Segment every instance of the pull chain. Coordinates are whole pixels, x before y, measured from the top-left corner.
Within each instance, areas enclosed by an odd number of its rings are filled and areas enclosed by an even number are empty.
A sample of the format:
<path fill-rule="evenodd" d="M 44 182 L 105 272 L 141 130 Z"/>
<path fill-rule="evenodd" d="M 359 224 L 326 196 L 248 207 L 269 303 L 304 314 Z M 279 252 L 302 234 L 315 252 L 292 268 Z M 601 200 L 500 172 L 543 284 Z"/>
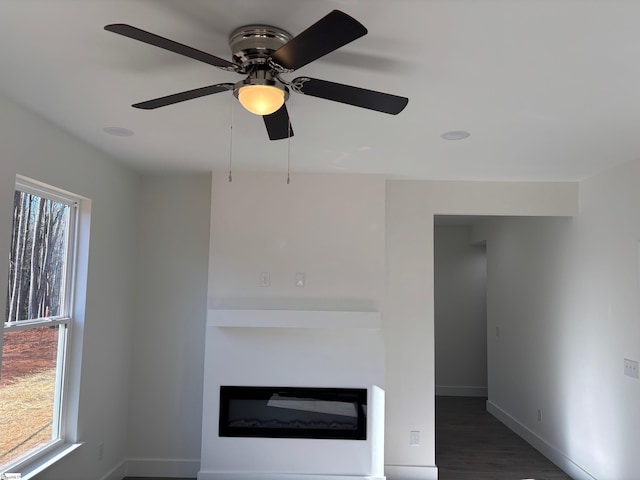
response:
<path fill-rule="evenodd" d="M 290 158 L 291 136 L 291 120 L 289 115 L 288 118 L 288 142 L 287 163 L 287 185 L 290 184 Z"/>
<path fill-rule="evenodd" d="M 232 180 L 232 168 L 233 146 L 233 114 L 234 98 L 235 97 L 231 96 L 231 107 L 230 112 L 231 110 L 230 133 L 230 143 L 229 150 L 230 154 L 229 159 L 229 173 L 228 180 L 231 184 Z"/>

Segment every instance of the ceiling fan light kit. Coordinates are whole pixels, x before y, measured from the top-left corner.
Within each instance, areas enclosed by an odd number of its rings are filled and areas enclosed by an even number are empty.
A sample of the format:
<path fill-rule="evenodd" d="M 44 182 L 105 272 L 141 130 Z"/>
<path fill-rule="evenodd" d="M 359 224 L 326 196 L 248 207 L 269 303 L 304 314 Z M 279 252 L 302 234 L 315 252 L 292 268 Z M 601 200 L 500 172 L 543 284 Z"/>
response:
<path fill-rule="evenodd" d="M 234 95 L 245 109 L 254 114 L 259 115 L 269 115 L 274 113 L 280 109 L 289 97 L 289 90 L 281 80 L 269 78 L 261 78 L 262 74 L 268 76 L 268 72 L 260 71 L 253 78 L 249 78 L 235 84 L 234 89 Z"/>
<path fill-rule="evenodd" d="M 196 49 L 126 24 L 113 24 L 105 26 L 106 30 L 212 65 L 223 70 L 245 75 L 245 79 L 236 83 L 221 83 L 134 104 L 132 107 L 149 110 L 213 94 L 231 90 L 242 106 L 250 112 L 262 116 L 270 139 L 275 140 L 290 138 L 293 134 L 286 106 L 290 91 L 394 115 L 402 111 L 408 103 L 407 98 L 352 86 L 306 77 L 298 77 L 291 81 L 284 80 L 281 75 L 290 73 L 319 58 L 367 34 L 366 28 L 356 20 L 343 12 L 334 10 L 295 37 L 280 28 L 263 25 L 248 25 L 234 30 L 229 38 L 233 61 L 228 61 Z"/>
<path fill-rule="evenodd" d="M 239 65 L 239 70 L 248 72 L 248 78 L 234 85 L 234 95 L 245 109 L 256 115 L 270 115 L 280 109 L 289 96 L 289 90 L 282 81 L 277 78 L 269 64 L 269 59 L 273 53 L 293 38 L 291 34 L 281 29 L 274 27 L 262 25 L 249 25 L 235 30 L 229 37 L 229 44 L 233 53 L 232 57 L 235 64 Z"/>
<path fill-rule="evenodd" d="M 241 86 L 237 87 L 234 93 L 243 107 L 250 112 L 257 115 L 270 115 L 280 109 L 285 102 L 285 90 L 274 85 L 263 85 L 249 84 L 245 85 L 243 81 Z"/>

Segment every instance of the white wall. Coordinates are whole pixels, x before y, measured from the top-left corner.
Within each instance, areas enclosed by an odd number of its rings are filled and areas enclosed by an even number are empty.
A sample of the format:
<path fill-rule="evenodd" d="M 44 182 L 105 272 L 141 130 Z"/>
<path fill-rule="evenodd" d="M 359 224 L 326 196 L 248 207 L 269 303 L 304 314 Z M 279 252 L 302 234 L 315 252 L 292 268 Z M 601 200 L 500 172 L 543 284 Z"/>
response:
<path fill-rule="evenodd" d="M 436 395 L 487 396 L 487 333 L 486 310 L 486 250 L 484 246 L 471 244 L 470 226 L 442 226 L 436 225 L 434 233 L 434 309 L 436 384 Z"/>
<path fill-rule="evenodd" d="M 213 175 L 211 247 L 209 285 L 209 308 L 302 310 L 375 311 L 382 309 L 384 277 L 384 214 L 385 183 L 383 177 L 362 175 L 296 175 L 288 186 L 282 174 L 236 174 L 230 184 L 224 175 Z M 234 474 L 268 474 L 382 476 L 382 458 L 375 455 L 375 437 L 369 434 L 366 441 L 219 438 L 217 430 L 219 385 L 255 385 L 368 388 L 371 397 L 373 385 L 384 387 L 384 343 L 380 328 L 326 328 L 322 320 L 315 328 L 296 328 L 292 319 L 288 328 L 207 328 L 207 340 L 202 469 L 198 478 L 226 478 Z M 303 288 L 295 286 L 295 272 L 305 272 L 306 284 Z M 260 287 L 260 272 L 270 272 L 270 287 Z M 331 314 L 325 313 L 329 324 L 333 324 Z"/>
<path fill-rule="evenodd" d="M 385 183 L 380 177 L 335 175 L 299 175 L 287 186 L 282 175 L 247 175 L 234 175 L 234 183 L 227 183 L 225 175 L 213 176 L 212 226 L 209 292 L 209 308 L 330 308 L 363 309 L 382 306 L 385 349 L 386 428 L 385 441 L 386 474 L 391 477 L 435 478 L 434 406 L 433 241 L 433 214 L 517 215 L 571 215 L 577 213 L 577 185 L 561 183 L 541 184 L 523 183 L 390 181 Z M 293 286 L 296 271 L 307 272 L 307 287 L 299 290 Z M 421 446 L 409 446 L 410 430 L 422 431 Z M 259 287 L 259 274 L 264 271 L 271 272 L 271 287 Z"/>
<path fill-rule="evenodd" d="M 136 213 L 138 178 L 126 168 L 5 98 L 0 96 L 0 292 L 6 292 L 6 275 L 10 241 L 12 196 L 17 173 L 92 199 L 91 228 L 85 321 L 73 334 L 84 334 L 78 427 L 78 440 L 86 442 L 80 449 L 37 477 L 44 479 L 86 480 L 99 478 L 121 463 L 125 456 L 131 338 L 129 329 L 132 321 L 135 271 Z M 104 458 L 98 463 L 98 443 L 104 443 Z M 0 311 L 4 311 L 5 294 L 0 294 Z"/>
<path fill-rule="evenodd" d="M 386 300 L 384 314 L 386 357 L 386 422 L 385 462 L 388 476 L 395 478 L 436 478 L 434 418 L 434 379 L 433 214 L 486 215 L 572 215 L 577 213 L 577 185 L 564 183 L 525 183 L 388 181 L 386 191 Z M 409 435 L 412 430 L 422 431 L 420 446 L 409 446 Z"/>
<path fill-rule="evenodd" d="M 407 475 L 411 466 L 426 467 L 417 474 L 428 477 L 434 473 L 433 392 L 434 383 L 433 310 L 433 214 L 496 214 L 555 215 L 576 213 L 577 207 L 577 187 L 573 184 L 503 184 L 497 183 L 384 181 L 382 177 L 353 175 L 295 175 L 290 186 L 279 174 L 236 174 L 232 183 L 228 183 L 225 175 L 214 175 L 212 187 L 212 225 L 208 298 L 209 308 L 229 308 L 382 310 L 386 360 L 385 386 L 387 393 L 385 458 L 388 476 Z M 421 430 L 422 446 L 409 446 L 409 430 Z M 294 287 L 295 272 L 306 272 L 306 288 Z M 260 272 L 270 272 L 271 287 L 259 287 Z"/>
<path fill-rule="evenodd" d="M 203 368 L 211 194 L 211 174 L 195 175 L 147 175 L 142 177 L 139 204 L 136 209 L 139 233 L 137 248 L 138 271 L 136 293 L 136 315 L 132 327 L 134 345 L 131 370 L 131 387 L 128 429 L 128 475 L 195 476 L 199 466 L 201 425 Z"/>
<path fill-rule="evenodd" d="M 226 175 L 213 175 L 212 228 L 209 287 L 209 308 L 249 308 L 381 310 L 384 294 L 384 218 L 385 184 L 383 177 L 367 175 L 295 175 L 288 186 L 284 174 L 234 174 L 232 184 L 227 181 Z M 295 272 L 306 272 L 306 286 L 300 289 L 295 286 Z M 260 272 L 270 272 L 270 287 L 259 287 Z"/>
<path fill-rule="evenodd" d="M 640 381 L 623 376 L 623 358 L 640 359 L 640 294 L 638 244 L 640 237 L 640 162 L 634 162 L 583 181 L 580 186 L 580 215 L 573 219 L 523 219 L 495 220 L 486 225 L 489 275 L 488 292 L 489 332 L 499 325 L 501 334 L 489 338 L 490 379 L 490 403 L 496 412 L 553 456 L 578 479 L 627 480 L 637 479 L 640 468 L 637 434 L 640 429 Z M 538 421 L 537 409 L 542 411 L 542 421 Z"/>

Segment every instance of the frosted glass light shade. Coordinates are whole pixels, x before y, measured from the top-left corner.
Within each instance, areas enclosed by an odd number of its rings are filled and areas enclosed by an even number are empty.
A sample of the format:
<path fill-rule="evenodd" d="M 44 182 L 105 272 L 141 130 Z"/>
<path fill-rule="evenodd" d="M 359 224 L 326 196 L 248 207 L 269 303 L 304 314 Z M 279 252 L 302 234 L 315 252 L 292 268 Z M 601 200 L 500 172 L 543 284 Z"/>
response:
<path fill-rule="evenodd" d="M 283 90 L 272 86 L 264 85 L 248 85 L 240 88 L 238 92 L 238 99 L 244 108 L 257 115 L 269 115 L 279 110 L 284 103 L 285 99 L 285 94 Z"/>

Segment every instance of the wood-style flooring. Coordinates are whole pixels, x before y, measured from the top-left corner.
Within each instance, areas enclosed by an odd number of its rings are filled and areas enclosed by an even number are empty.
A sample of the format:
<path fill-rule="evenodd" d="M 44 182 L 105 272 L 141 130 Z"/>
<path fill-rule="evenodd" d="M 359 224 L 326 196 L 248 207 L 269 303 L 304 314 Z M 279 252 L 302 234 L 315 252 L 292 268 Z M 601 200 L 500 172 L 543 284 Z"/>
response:
<path fill-rule="evenodd" d="M 572 480 L 567 475 L 526 442 L 486 411 L 486 399 L 465 397 L 436 397 L 436 465 L 438 466 L 439 480 L 522 480 L 526 479 L 545 480 Z"/>

